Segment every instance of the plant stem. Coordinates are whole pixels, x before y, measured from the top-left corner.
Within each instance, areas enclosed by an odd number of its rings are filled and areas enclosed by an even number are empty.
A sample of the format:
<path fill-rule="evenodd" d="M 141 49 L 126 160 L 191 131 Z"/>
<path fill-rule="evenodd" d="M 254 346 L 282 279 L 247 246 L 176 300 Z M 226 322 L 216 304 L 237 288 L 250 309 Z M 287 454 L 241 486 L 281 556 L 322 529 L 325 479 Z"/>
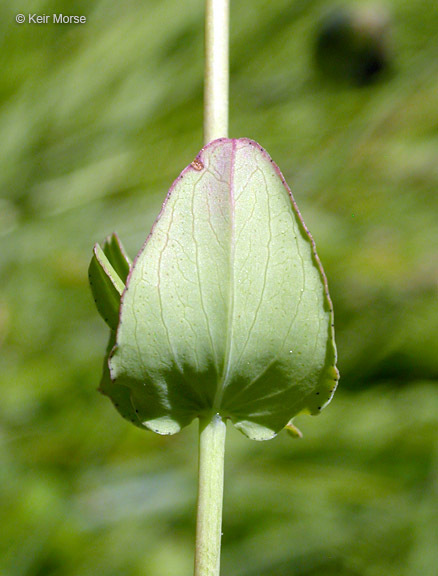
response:
<path fill-rule="evenodd" d="M 220 552 L 221 544 L 223 489 L 224 479 L 224 458 L 226 427 L 218 413 L 211 420 L 205 421 L 200 420 L 199 461 L 198 494 L 196 542 L 194 576 L 219 576 L 220 570 Z"/>
<path fill-rule="evenodd" d="M 219 414 L 215 414 L 210 420 L 200 420 L 198 492 L 196 542 L 194 576 L 219 576 L 220 568 L 220 559 L 224 473 L 224 458 L 226 427 Z M 204 143 L 206 144 L 215 139 L 228 136 L 229 74 L 229 0 L 206 0 L 205 11 L 204 129 Z"/>
<path fill-rule="evenodd" d="M 205 61 L 204 82 L 204 143 L 206 144 L 215 139 L 228 136 L 229 66 L 229 0 L 206 0 L 205 11 Z"/>

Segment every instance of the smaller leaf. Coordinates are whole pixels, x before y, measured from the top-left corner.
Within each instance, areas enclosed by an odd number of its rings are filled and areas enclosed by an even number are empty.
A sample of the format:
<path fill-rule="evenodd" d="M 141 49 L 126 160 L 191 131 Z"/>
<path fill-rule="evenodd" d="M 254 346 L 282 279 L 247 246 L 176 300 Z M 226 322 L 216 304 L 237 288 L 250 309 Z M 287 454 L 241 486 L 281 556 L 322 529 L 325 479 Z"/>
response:
<path fill-rule="evenodd" d="M 117 234 L 114 233 L 107 237 L 102 248 L 104 253 L 121 280 L 126 283 L 127 278 L 132 262 L 123 247 Z"/>
<path fill-rule="evenodd" d="M 125 286 L 121 279 L 100 246 L 96 244 L 93 250 L 93 256 L 89 268 L 89 282 L 98 311 L 102 317 L 112 330 L 116 329 L 118 324 L 119 316 L 120 298 Z"/>
<path fill-rule="evenodd" d="M 239 420 L 234 425 L 236 429 L 237 429 L 250 439 L 258 441 L 262 441 L 269 440 L 275 437 L 277 433 L 275 430 L 261 424 L 256 423 L 248 420 Z"/>
<path fill-rule="evenodd" d="M 110 399 L 114 406 L 121 416 L 135 425 L 140 428 L 144 428 L 138 418 L 136 409 L 133 406 L 131 400 L 131 392 L 129 388 L 117 384 L 111 380 L 108 362 L 111 353 L 116 341 L 116 334 L 114 330 L 111 330 L 110 336 L 107 347 L 105 357 L 103 363 L 103 371 L 99 387 L 99 391 Z"/>
<path fill-rule="evenodd" d="M 302 432 L 294 425 L 292 421 L 290 421 L 286 426 L 285 428 L 289 435 L 293 438 L 297 439 L 301 439 L 303 436 Z"/>
<path fill-rule="evenodd" d="M 139 427 L 144 428 L 138 419 L 136 411 L 131 402 L 131 392 L 128 388 L 116 385 L 111 379 L 108 362 L 111 353 L 116 341 L 116 330 L 119 318 L 120 297 L 123 292 L 132 262 L 127 255 L 117 235 L 113 232 L 105 241 L 102 247 L 96 244 L 93 250 L 93 256 L 89 269 L 89 282 L 99 312 L 111 329 L 110 335 L 103 364 L 103 371 L 99 387 L 99 391 L 110 398 L 113 404 L 122 417 Z"/>

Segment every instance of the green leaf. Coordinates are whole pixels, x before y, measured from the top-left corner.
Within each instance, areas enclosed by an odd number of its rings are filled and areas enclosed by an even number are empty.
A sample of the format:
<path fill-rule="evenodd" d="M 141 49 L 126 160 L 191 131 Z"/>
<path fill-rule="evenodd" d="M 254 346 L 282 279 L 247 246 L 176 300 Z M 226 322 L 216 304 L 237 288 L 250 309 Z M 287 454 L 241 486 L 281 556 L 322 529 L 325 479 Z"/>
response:
<path fill-rule="evenodd" d="M 102 249 L 97 243 L 94 247 L 92 258 L 89 269 L 89 282 L 98 310 L 111 329 L 110 335 L 103 364 L 103 372 L 98 390 L 111 399 L 115 407 L 122 416 L 137 426 L 142 427 L 130 400 L 131 393 L 128 388 L 117 385 L 111 380 L 108 361 L 116 340 L 116 335 L 115 331 L 119 318 L 120 298 L 125 286 L 131 264 L 132 264 L 123 247 L 117 235 L 114 233 L 105 240 Z"/>
<path fill-rule="evenodd" d="M 292 421 L 287 424 L 285 428 L 289 435 L 290 436 L 295 439 L 299 439 L 303 437 L 303 435 L 301 431 L 294 425 Z"/>
<path fill-rule="evenodd" d="M 99 387 L 99 391 L 110 398 L 114 406 L 121 416 L 135 425 L 141 428 L 143 427 L 138 419 L 137 415 L 130 399 L 131 393 L 129 389 L 123 386 L 121 386 L 111 380 L 108 362 L 110 354 L 115 344 L 116 336 L 115 331 L 111 330 L 110 336 L 107 347 L 106 353 L 103 364 L 103 371 Z"/>
<path fill-rule="evenodd" d="M 271 438 L 301 411 L 316 414 L 331 400 L 338 379 L 333 331 L 333 315 L 326 282 L 314 245 L 281 173 L 269 156 L 257 143 L 247 139 L 222 139 L 209 143 L 174 182 L 152 231 L 136 259 L 123 294 L 116 344 L 109 362 L 113 384 L 131 389 L 131 403 L 144 426 L 160 433 L 174 433 L 198 416 L 219 413 L 250 437 L 259 440 Z"/>
<path fill-rule="evenodd" d="M 124 268 L 121 264 L 121 258 L 117 251 L 115 243 L 106 241 L 103 249 L 97 244 L 94 246 L 92 259 L 89 268 L 89 282 L 98 311 L 102 317 L 111 329 L 115 330 L 118 324 L 119 319 L 120 297 L 125 287 L 124 283 L 112 264 L 112 261 L 125 278 L 128 276 L 124 272 Z"/>
<path fill-rule="evenodd" d="M 125 284 L 132 263 L 123 246 L 117 234 L 114 233 L 105 239 L 103 247 L 103 251 L 110 263 L 121 280 Z"/>

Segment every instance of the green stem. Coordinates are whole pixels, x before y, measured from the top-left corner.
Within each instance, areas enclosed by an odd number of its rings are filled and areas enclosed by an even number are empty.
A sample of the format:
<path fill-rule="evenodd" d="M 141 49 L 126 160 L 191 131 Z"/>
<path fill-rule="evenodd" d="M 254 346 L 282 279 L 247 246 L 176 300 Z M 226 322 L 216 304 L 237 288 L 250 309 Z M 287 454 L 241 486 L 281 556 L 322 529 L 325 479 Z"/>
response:
<path fill-rule="evenodd" d="M 206 0 L 205 9 L 205 67 L 204 76 L 205 80 L 204 93 L 204 143 L 206 144 L 215 139 L 228 136 L 229 78 L 229 0 Z"/>
<path fill-rule="evenodd" d="M 199 465 L 197 520 L 195 562 L 194 576 L 219 576 L 220 570 L 220 553 L 221 543 L 223 490 L 224 476 L 224 457 L 226 430 L 226 425 L 217 413 L 211 420 L 205 421 L 200 420 Z"/>
<path fill-rule="evenodd" d="M 219 414 L 215 414 L 210 420 L 200 420 L 198 495 L 196 541 L 194 576 L 219 576 L 221 539 L 224 472 L 224 458 L 226 427 Z M 204 143 L 206 144 L 215 139 L 228 136 L 229 78 L 229 0 L 206 0 L 205 9 L 205 32 Z"/>

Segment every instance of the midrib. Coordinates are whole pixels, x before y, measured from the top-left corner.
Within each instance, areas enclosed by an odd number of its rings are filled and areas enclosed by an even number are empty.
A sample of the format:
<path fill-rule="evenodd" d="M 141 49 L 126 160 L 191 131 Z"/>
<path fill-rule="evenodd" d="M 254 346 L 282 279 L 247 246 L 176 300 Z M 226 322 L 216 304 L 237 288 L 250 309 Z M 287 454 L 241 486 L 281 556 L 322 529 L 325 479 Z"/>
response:
<path fill-rule="evenodd" d="M 233 335 L 231 330 L 234 313 L 234 270 L 235 248 L 235 200 L 234 187 L 235 165 L 235 159 L 237 143 L 236 140 L 231 140 L 232 147 L 231 151 L 230 174 L 229 182 L 230 182 L 229 196 L 230 210 L 230 245 L 229 272 L 228 276 L 229 280 L 228 312 L 226 330 L 226 338 L 227 338 L 222 372 L 218 378 L 216 393 L 214 398 L 213 409 L 214 413 L 219 413 L 224 391 L 229 377 L 231 362 L 231 355 Z"/>

